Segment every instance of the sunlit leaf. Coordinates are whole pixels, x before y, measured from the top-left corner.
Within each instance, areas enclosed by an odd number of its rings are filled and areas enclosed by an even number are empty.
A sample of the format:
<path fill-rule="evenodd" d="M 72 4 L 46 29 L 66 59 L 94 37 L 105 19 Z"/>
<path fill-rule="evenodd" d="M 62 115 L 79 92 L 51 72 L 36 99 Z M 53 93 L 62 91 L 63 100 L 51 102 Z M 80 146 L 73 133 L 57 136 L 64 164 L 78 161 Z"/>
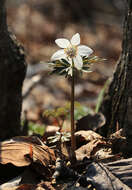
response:
<path fill-rule="evenodd" d="M 32 122 L 29 122 L 28 127 L 28 131 L 29 135 L 36 134 L 43 135 L 45 130 L 45 126 L 44 125 L 40 125 Z"/>

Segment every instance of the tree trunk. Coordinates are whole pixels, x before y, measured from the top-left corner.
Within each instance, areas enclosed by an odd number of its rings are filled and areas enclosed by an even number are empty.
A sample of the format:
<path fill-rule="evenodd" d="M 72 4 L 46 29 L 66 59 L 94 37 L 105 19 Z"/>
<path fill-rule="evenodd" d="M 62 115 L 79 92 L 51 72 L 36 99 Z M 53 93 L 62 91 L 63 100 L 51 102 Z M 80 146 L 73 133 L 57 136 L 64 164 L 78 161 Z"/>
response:
<path fill-rule="evenodd" d="M 116 131 L 116 126 L 120 127 L 118 128 L 123 128 L 128 142 L 127 150 L 131 155 L 132 153 L 132 2 L 131 0 L 127 0 L 127 6 L 124 23 L 123 30 L 123 34 L 122 51 L 121 55 L 119 59 L 115 73 L 107 95 L 105 98 L 103 106 L 104 108 L 104 114 L 106 115 L 107 119 L 107 125 L 109 130 L 109 134 Z"/>
<path fill-rule="evenodd" d="M 20 134 L 20 119 L 22 100 L 22 84 L 25 76 L 26 68 L 24 52 L 22 48 L 17 42 L 14 36 L 9 32 L 8 31 L 6 20 L 6 15 L 5 0 L 1 0 L 0 5 L 0 140 L 2 140 Z"/>

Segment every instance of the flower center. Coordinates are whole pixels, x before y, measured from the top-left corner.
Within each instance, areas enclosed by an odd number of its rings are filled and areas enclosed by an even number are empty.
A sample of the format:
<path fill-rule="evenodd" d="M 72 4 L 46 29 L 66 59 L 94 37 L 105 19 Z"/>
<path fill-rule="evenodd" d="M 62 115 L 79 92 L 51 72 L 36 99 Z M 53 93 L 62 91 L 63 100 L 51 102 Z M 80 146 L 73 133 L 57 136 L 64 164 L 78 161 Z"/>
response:
<path fill-rule="evenodd" d="M 77 54 L 77 46 L 71 46 L 65 49 L 64 50 L 67 56 L 71 58 L 75 57 Z"/>

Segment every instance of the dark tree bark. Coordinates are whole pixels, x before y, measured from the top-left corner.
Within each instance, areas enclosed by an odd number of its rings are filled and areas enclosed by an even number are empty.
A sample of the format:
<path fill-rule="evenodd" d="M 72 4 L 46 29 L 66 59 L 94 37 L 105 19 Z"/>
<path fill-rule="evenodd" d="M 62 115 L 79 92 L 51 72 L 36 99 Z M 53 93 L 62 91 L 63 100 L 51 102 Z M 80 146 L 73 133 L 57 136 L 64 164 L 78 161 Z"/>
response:
<path fill-rule="evenodd" d="M 24 52 L 22 48 L 18 43 L 15 38 L 8 30 L 6 19 L 6 15 L 5 0 L 1 0 L 0 3 L 0 140 L 2 140 L 20 134 L 20 119 L 22 100 L 22 84 L 25 76 L 26 68 Z"/>
<path fill-rule="evenodd" d="M 107 119 L 107 126 L 110 134 L 116 130 L 116 126 L 119 126 L 119 128 L 123 128 L 128 141 L 127 152 L 131 154 L 132 154 L 132 2 L 131 0 L 127 0 L 126 6 L 126 11 L 123 29 L 123 33 L 122 52 L 118 62 L 114 76 L 107 95 L 105 98 L 103 106 L 104 108 L 104 114 L 106 115 Z"/>

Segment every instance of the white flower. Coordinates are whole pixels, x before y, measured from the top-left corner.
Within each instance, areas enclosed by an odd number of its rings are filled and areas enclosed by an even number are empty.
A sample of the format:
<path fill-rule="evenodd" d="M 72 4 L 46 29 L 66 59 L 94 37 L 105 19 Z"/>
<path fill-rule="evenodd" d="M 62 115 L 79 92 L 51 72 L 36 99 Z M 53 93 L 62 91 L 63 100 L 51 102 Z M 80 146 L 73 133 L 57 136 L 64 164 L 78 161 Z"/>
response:
<path fill-rule="evenodd" d="M 72 65 L 70 65 L 66 70 L 66 71 L 68 74 L 69 75 L 73 76 L 72 75 Z"/>
<path fill-rule="evenodd" d="M 83 66 L 83 61 L 82 57 L 84 56 L 88 57 L 89 55 L 93 53 L 93 51 L 90 47 L 83 45 L 79 45 L 80 43 L 80 37 L 79 33 L 75 33 L 77 34 L 73 35 L 70 41 L 64 38 L 56 39 L 55 42 L 61 49 L 54 53 L 52 57 L 51 58 L 52 61 L 63 59 L 66 59 L 72 66 L 72 59 L 74 63 L 74 66 L 77 68 L 75 69 L 81 70 Z M 68 74 L 72 75 L 71 72 L 72 68 L 70 66 L 68 70 L 69 71 Z"/>

